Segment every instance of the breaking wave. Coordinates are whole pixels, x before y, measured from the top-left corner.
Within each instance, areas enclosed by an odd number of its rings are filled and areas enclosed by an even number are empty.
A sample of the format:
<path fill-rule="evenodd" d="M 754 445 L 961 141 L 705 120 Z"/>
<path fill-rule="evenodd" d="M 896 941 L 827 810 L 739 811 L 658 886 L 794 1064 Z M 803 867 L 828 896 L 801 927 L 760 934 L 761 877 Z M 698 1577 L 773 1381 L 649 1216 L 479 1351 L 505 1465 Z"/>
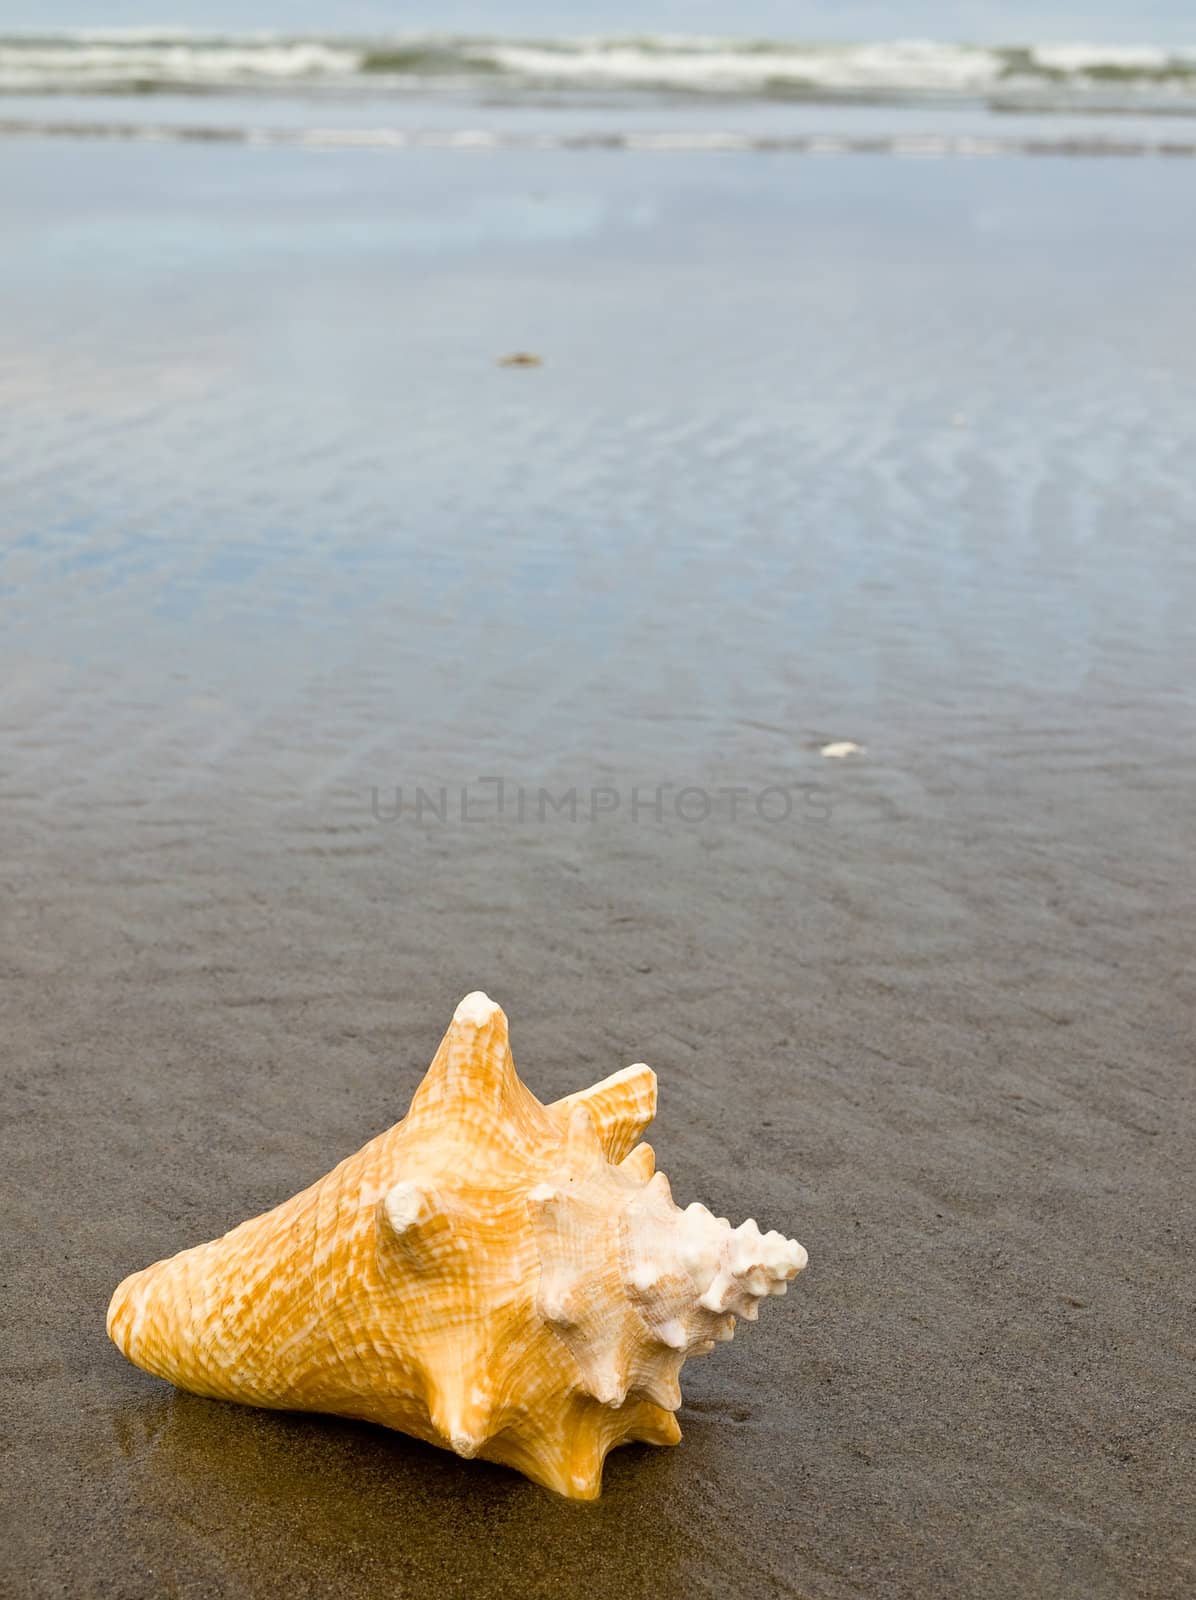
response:
<path fill-rule="evenodd" d="M 156 30 L 0 36 L 0 94 L 78 94 L 378 91 L 467 87 L 514 96 L 533 92 L 867 101 L 961 100 L 1004 109 L 1196 111 L 1196 50 L 1044 44 L 999 48 L 914 40 L 840 45 L 697 37 L 547 39 L 417 36 L 366 39 L 263 34 L 220 36 Z"/>

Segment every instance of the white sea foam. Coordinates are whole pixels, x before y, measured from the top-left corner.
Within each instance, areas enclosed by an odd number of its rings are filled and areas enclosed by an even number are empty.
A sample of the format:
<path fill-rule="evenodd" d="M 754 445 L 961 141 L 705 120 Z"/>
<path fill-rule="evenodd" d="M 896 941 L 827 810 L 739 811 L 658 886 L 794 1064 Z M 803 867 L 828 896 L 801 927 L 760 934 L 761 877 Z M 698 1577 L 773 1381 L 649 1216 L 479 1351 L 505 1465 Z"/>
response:
<path fill-rule="evenodd" d="M 995 48 L 914 39 L 846 45 L 822 45 L 665 35 L 637 40 L 602 38 L 523 40 L 414 35 L 369 40 L 262 33 L 224 37 L 165 30 L 91 31 L 73 34 L 0 36 L 0 93 L 87 93 L 150 90 L 248 91 L 276 87 L 300 91 L 333 85 L 345 91 L 396 92 L 404 85 L 501 85 L 506 93 L 539 89 L 750 97 L 988 99 L 1050 93 L 1054 110 L 1089 105 L 1094 95 L 1159 96 L 1173 110 L 1177 87 L 1196 97 L 1196 51 L 1169 52 L 1153 46 L 1113 47 L 1084 44 Z"/>
<path fill-rule="evenodd" d="M 1139 71 L 1152 75 L 1163 69 L 1174 59 L 1181 63 L 1186 59 L 1184 53 L 1173 53 L 1151 46 L 1127 47 L 1111 47 L 1079 43 L 1068 45 L 1039 45 L 1034 47 L 1033 57 L 1044 68 L 1069 74 L 1083 74 L 1091 70 L 1111 67 L 1130 73 Z M 1190 65 L 1196 65 L 1196 57 L 1187 56 Z"/>
<path fill-rule="evenodd" d="M 83 92 L 141 87 L 210 89 L 251 87 L 256 83 L 299 83 L 336 76 L 351 77 L 359 71 L 361 51 L 317 40 L 273 41 L 250 39 L 214 43 L 198 42 L 185 36 L 108 39 L 93 35 L 64 41 L 6 39 L 0 42 L 0 90 L 11 92 Z"/>
<path fill-rule="evenodd" d="M 973 91 L 990 86 L 1000 78 L 1004 61 L 991 50 L 915 41 L 845 47 L 753 46 L 703 40 L 686 42 L 684 47 L 657 42 L 651 46 L 590 41 L 567 47 L 502 44 L 489 47 L 489 57 L 507 72 L 535 81 L 628 87 L 652 87 L 701 92 L 757 92 L 785 84 L 846 90 Z"/>

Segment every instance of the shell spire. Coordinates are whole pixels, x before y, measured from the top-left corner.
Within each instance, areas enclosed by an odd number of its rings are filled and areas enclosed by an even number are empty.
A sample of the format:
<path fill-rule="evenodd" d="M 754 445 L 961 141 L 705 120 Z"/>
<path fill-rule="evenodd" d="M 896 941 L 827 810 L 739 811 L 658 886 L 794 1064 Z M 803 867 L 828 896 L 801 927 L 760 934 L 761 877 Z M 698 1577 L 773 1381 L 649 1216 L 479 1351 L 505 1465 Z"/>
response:
<path fill-rule="evenodd" d="M 641 1063 L 551 1105 L 540 1104 L 515 1073 L 502 1009 L 478 992 L 463 999 L 405 1118 L 294 1198 L 222 1236 L 131 1275 L 116 1290 L 107 1315 L 110 1337 L 135 1364 L 194 1393 L 273 1408 L 324 1411 L 381 1423 L 457 1452 L 505 1463 L 559 1493 L 584 1500 L 598 1495 L 606 1452 L 622 1442 L 678 1443 L 679 1372 L 685 1360 L 732 1336 L 737 1315 L 754 1321 L 761 1299 L 782 1293 L 807 1259 L 801 1245 L 747 1222 L 736 1228 L 698 1204 L 678 1209 L 642 1135 L 656 1109 L 656 1076 Z"/>

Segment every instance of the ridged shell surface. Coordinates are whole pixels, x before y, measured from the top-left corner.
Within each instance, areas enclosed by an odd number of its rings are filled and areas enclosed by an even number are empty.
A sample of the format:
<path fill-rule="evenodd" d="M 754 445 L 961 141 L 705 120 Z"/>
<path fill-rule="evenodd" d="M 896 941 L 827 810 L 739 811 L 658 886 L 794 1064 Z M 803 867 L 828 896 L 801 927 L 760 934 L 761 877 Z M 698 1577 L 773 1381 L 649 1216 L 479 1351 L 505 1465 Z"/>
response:
<path fill-rule="evenodd" d="M 108 1314 L 109 1336 L 133 1363 L 193 1393 L 265 1407 L 335 1413 L 392 1427 L 458 1453 L 505 1463 L 560 1494 L 584 1500 L 598 1495 L 606 1452 L 625 1441 L 678 1443 L 679 1372 L 685 1359 L 731 1337 L 737 1315 L 754 1320 L 760 1299 L 781 1293 L 807 1260 L 801 1245 L 746 1223 L 736 1230 L 698 1204 L 679 1210 L 641 1135 L 655 1113 L 656 1081 L 651 1069 L 638 1064 L 555 1104 L 541 1105 L 515 1074 L 504 1012 L 483 994 L 463 1000 L 406 1117 L 291 1200 L 219 1237 L 131 1275 L 115 1291 Z"/>

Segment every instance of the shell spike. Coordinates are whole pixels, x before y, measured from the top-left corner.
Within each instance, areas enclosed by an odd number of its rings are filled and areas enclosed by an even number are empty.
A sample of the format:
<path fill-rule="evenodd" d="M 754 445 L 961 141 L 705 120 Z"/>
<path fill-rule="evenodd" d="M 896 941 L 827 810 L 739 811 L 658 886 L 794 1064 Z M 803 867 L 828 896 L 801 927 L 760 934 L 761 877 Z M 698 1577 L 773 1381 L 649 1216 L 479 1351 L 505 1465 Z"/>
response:
<path fill-rule="evenodd" d="M 674 1446 L 681 1441 L 682 1433 L 675 1416 L 669 1409 L 646 1404 L 642 1408 L 641 1416 L 629 1434 L 630 1438 L 652 1445 L 663 1446 Z"/>
<path fill-rule="evenodd" d="M 655 1073 L 645 1064 L 637 1063 L 615 1073 L 589 1088 L 556 1102 L 552 1109 L 566 1113 L 577 1105 L 585 1104 L 590 1110 L 606 1160 L 618 1164 L 633 1148 L 656 1114 L 657 1082 Z"/>
<path fill-rule="evenodd" d="M 420 1271 L 431 1270 L 451 1249 L 454 1230 L 450 1211 L 436 1190 L 422 1187 L 410 1181 L 401 1180 L 390 1188 L 378 1203 L 377 1208 L 380 1252 L 384 1257 L 390 1249 L 409 1266 Z"/>
<path fill-rule="evenodd" d="M 643 1183 L 651 1179 L 655 1171 L 655 1155 L 652 1146 L 646 1143 L 640 1143 L 618 1163 L 620 1171 Z"/>
<path fill-rule="evenodd" d="M 586 1388 L 593 1398 L 615 1410 L 622 1405 L 626 1397 L 629 1384 L 628 1363 L 615 1352 L 602 1360 L 594 1362 L 586 1375 L 587 1379 Z"/>
<path fill-rule="evenodd" d="M 411 1126 L 434 1128 L 439 1136 L 448 1137 L 454 1131 L 462 1142 L 479 1146 L 496 1143 L 510 1147 L 526 1146 L 544 1135 L 553 1126 L 544 1109 L 518 1078 L 511 1054 L 507 1019 L 502 1009 L 479 990 L 462 999 L 432 1063 L 415 1094 L 405 1122 Z"/>
<path fill-rule="evenodd" d="M 500 1100 L 515 1071 L 510 1051 L 507 1019 L 501 1008 L 480 991 L 474 991 L 460 1002 L 412 1104 L 412 1112 L 428 1101 L 487 1099 L 493 1102 Z"/>
<path fill-rule="evenodd" d="M 656 1171 L 647 1186 L 647 1191 L 650 1196 L 657 1201 L 672 1205 L 672 1196 L 670 1183 L 666 1175 L 660 1171 Z"/>
<path fill-rule="evenodd" d="M 598 1438 L 586 1438 L 583 1434 L 568 1452 L 562 1465 L 561 1474 L 565 1489 L 570 1498 L 586 1501 L 597 1499 L 601 1491 L 602 1474 L 606 1452 Z"/>
<path fill-rule="evenodd" d="M 441 1375 L 428 1383 L 428 1412 L 430 1420 L 437 1433 L 448 1442 L 458 1456 L 473 1458 L 492 1435 L 490 1395 L 464 1366 L 459 1370 Z"/>
<path fill-rule="evenodd" d="M 679 1379 L 679 1373 L 685 1357 L 671 1352 L 662 1360 L 658 1360 L 637 1382 L 636 1387 L 641 1391 L 661 1410 L 668 1413 L 676 1412 L 682 1401 Z"/>

